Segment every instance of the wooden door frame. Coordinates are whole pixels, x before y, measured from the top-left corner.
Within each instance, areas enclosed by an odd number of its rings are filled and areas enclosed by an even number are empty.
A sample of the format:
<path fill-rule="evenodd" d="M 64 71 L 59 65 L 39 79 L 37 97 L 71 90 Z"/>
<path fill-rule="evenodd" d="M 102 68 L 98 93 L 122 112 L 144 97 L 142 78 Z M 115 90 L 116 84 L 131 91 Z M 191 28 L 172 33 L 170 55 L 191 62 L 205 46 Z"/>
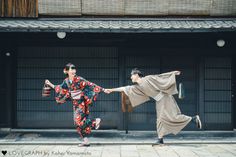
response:
<path fill-rule="evenodd" d="M 232 58 L 232 85 L 231 83 L 232 91 L 232 112 L 231 110 L 232 116 L 232 128 L 235 129 L 236 129 L 236 71 L 235 73 L 236 67 L 236 62 L 235 64 L 236 60 L 236 56 L 233 55 Z"/>
<path fill-rule="evenodd" d="M 6 110 L 1 112 L 5 112 L 6 114 L 5 120 L 4 124 L 1 124 L 2 127 L 13 128 L 17 127 L 16 126 L 16 108 L 15 110 L 16 102 L 16 96 L 17 98 L 16 91 L 16 76 L 17 72 L 16 67 L 16 48 L 13 44 L 10 48 L 6 43 L 6 47 L 2 48 L 1 49 L 1 55 L 3 58 L 6 70 L 6 72 L 3 77 L 5 78 L 5 82 L 2 82 L 6 84 L 6 91 L 5 89 L 6 95 L 6 103 L 2 105 L 6 105 Z M 9 53 L 8 55 L 5 53 Z"/>

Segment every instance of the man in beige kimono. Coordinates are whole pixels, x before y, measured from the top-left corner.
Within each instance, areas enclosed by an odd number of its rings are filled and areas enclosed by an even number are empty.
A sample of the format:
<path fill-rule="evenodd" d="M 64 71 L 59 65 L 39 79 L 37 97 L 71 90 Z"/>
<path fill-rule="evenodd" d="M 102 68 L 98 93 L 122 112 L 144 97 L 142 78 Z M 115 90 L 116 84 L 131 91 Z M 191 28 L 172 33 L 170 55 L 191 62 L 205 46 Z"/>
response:
<path fill-rule="evenodd" d="M 166 73 L 155 75 L 149 75 L 144 77 L 140 70 L 136 68 L 131 71 L 131 79 L 134 85 L 116 88 L 108 89 L 105 90 L 105 93 L 118 92 L 124 92 L 128 99 L 132 107 L 136 107 L 145 102 L 150 100 L 150 97 L 156 100 L 157 124 L 156 122 L 157 128 L 158 140 L 155 144 L 163 144 L 163 136 L 171 133 L 176 135 L 178 133 L 191 121 L 195 123 L 200 130 L 202 127 L 200 119 L 198 115 L 192 117 L 181 114 L 181 112 L 173 96 L 178 93 L 176 86 L 176 80 L 175 76 L 180 75 L 180 71 L 174 71 Z"/>

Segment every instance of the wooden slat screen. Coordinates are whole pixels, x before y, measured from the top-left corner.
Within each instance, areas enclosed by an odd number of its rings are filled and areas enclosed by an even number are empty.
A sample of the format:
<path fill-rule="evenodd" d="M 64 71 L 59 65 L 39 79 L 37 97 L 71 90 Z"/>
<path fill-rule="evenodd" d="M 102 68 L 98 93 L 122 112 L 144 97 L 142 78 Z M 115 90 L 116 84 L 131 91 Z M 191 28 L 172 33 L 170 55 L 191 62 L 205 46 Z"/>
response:
<path fill-rule="evenodd" d="M 118 75 L 118 51 L 116 47 L 20 47 L 17 60 L 18 61 L 17 68 L 17 127 L 46 128 L 74 128 L 73 123 L 72 103 L 69 101 L 61 105 L 57 105 L 55 101 L 53 91 L 49 98 L 42 98 L 41 93 L 43 83 L 46 78 L 50 80 L 55 84 L 61 84 L 65 76 L 63 73 L 63 68 L 67 62 L 71 62 L 77 66 L 77 74 L 92 82 L 106 88 L 109 87 L 117 87 L 119 82 Z M 118 93 L 109 95 L 109 96 L 103 93 L 99 94 L 97 102 L 91 107 L 91 117 L 95 118 L 98 117 L 102 118 L 103 122 L 102 128 L 114 129 L 118 127 L 119 119 L 119 112 L 120 106 L 118 103 L 119 97 Z"/>
<path fill-rule="evenodd" d="M 231 129 L 232 127 L 232 120 L 231 113 L 232 101 L 231 94 L 232 96 L 231 81 L 231 59 L 229 58 L 220 58 L 208 57 L 210 58 L 205 58 L 205 62 L 204 91 L 204 102 L 205 108 L 204 106 L 205 114 L 205 127 L 207 130 L 212 129 L 216 130 L 217 129 L 224 130 Z"/>
<path fill-rule="evenodd" d="M 176 95 L 174 96 L 182 112 L 187 115 L 192 116 L 197 113 L 197 93 L 196 86 L 197 88 L 196 79 L 196 72 L 195 67 L 196 65 L 194 57 L 182 56 L 178 57 L 178 56 L 171 57 L 167 56 L 143 56 L 127 56 L 125 61 L 126 67 L 125 66 L 126 74 L 126 84 L 132 84 L 130 79 L 130 75 L 131 69 L 135 67 L 139 68 L 143 71 L 145 75 L 158 74 L 162 71 L 163 72 L 168 72 L 174 70 L 178 70 L 183 71 L 181 75 L 177 77 L 177 85 L 181 82 L 183 83 L 186 91 L 186 97 L 182 100 L 178 99 Z M 152 100 L 148 102 L 135 108 L 133 112 L 128 115 L 129 123 L 128 121 L 128 126 L 130 130 L 156 130 L 156 113 L 155 102 L 156 101 Z M 194 130 L 197 128 L 193 125 L 188 125 L 184 130 Z"/>

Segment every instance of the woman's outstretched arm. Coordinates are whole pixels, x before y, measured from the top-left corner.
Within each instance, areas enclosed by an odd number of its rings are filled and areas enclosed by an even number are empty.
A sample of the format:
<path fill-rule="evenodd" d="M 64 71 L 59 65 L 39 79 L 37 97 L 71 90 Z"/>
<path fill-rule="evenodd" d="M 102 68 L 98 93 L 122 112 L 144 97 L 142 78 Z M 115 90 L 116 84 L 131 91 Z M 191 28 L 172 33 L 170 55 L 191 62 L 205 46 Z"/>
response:
<path fill-rule="evenodd" d="M 65 80 L 61 83 L 63 84 L 57 85 L 52 84 L 49 80 L 45 80 L 45 84 L 46 84 L 52 88 L 54 89 L 56 94 L 55 95 L 56 102 L 59 104 L 62 104 L 66 102 L 66 100 L 68 100 L 70 98 L 69 89 L 67 85 L 66 80 Z"/>

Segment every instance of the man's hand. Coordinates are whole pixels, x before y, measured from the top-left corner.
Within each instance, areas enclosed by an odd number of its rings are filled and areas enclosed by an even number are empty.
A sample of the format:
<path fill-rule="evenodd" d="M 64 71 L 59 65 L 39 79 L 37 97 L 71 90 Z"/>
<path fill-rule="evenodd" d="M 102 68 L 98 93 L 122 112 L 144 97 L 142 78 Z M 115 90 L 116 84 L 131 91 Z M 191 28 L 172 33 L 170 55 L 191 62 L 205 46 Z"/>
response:
<path fill-rule="evenodd" d="M 180 75 L 181 73 L 181 71 L 175 71 L 175 75 Z"/>
<path fill-rule="evenodd" d="M 103 91 L 107 94 L 109 94 L 113 91 L 110 89 L 106 89 Z"/>

